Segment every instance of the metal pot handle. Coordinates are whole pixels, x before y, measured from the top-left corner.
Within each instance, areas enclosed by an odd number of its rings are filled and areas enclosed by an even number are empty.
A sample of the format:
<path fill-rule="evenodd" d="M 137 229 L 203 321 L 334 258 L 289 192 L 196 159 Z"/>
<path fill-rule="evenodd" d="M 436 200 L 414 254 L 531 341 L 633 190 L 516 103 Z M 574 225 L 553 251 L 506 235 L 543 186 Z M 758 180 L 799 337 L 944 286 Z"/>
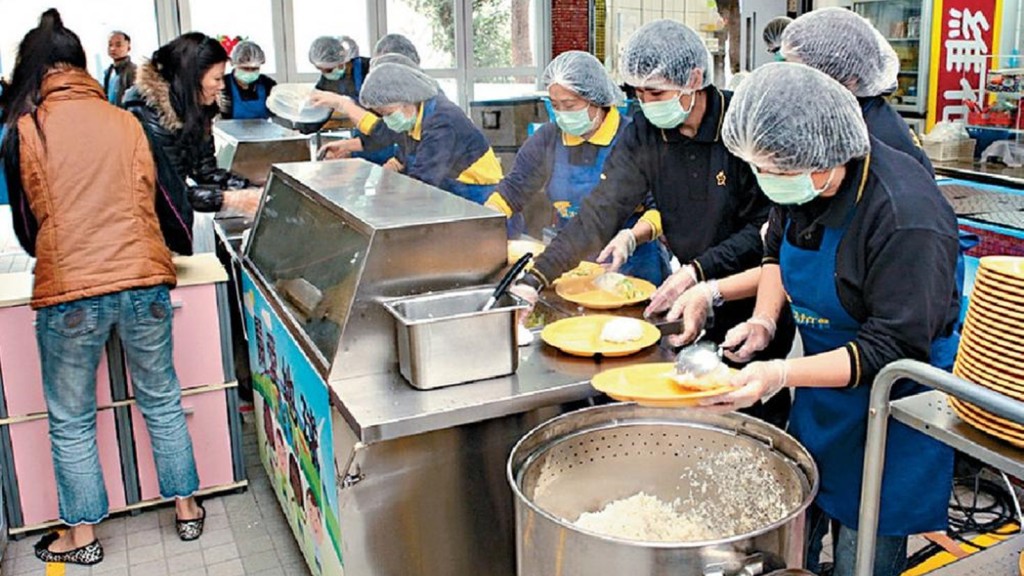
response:
<path fill-rule="evenodd" d="M 763 574 L 765 566 L 761 553 L 748 556 L 738 563 L 723 563 L 713 564 L 705 567 L 703 571 L 703 576 L 759 576 Z"/>

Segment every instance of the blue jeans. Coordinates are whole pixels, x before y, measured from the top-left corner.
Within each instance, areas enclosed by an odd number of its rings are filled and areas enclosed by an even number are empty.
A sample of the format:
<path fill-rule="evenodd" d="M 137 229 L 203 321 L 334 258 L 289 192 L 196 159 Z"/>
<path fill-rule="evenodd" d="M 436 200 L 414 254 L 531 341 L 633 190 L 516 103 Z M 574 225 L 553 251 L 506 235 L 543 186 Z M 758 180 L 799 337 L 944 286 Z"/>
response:
<path fill-rule="evenodd" d="M 165 498 L 191 496 L 199 487 L 191 440 L 181 404 L 181 391 L 172 360 L 172 312 L 168 287 L 159 286 L 120 292 L 42 308 L 37 311 L 36 330 L 41 359 L 43 384 L 48 411 L 49 429 L 59 500 L 60 520 L 70 525 L 98 523 L 108 514 L 108 501 L 96 443 L 96 370 L 110 332 L 116 326 L 123 342 L 138 407 L 143 414 L 151 440 L 161 494 Z"/>
<path fill-rule="evenodd" d="M 853 576 L 855 567 L 858 532 L 834 521 L 814 504 L 807 512 L 808 538 L 805 568 L 819 575 L 821 567 L 819 561 L 825 535 L 832 529 L 833 535 L 833 549 L 834 567 L 832 576 Z M 879 536 L 876 541 L 876 549 L 872 576 L 899 576 L 905 570 L 907 562 L 907 537 L 899 536 Z"/>

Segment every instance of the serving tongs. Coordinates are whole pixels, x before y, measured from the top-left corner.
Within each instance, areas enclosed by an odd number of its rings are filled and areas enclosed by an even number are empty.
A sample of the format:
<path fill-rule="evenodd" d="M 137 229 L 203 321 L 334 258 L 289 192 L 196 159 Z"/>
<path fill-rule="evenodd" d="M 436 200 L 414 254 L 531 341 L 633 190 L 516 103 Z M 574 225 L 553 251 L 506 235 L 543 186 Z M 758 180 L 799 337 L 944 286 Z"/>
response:
<path fill-rule="evenodd" d="M 512 284 L 522 278 L 526 271 L 527 266 L 533 258 L 533 253 L 527 252 L 517 261 L 501 279 L 491 296 L 482 309 L 483 312 L 489 311 L 505 293 Z"/>

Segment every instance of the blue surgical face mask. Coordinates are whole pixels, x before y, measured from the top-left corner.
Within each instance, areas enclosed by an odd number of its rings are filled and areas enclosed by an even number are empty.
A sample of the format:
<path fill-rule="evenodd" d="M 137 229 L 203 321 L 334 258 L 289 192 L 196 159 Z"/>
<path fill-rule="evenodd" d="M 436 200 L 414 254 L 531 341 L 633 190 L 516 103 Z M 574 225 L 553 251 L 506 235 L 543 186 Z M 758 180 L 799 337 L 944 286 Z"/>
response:
<path fill-rule="evenodd" d="M 247 85 L 251 85 L 257 81 L 260 75 L 260 71 L 251 71 L 235 70 L 235 77 L 241 82 Z"/>
<path fill-rule="evenodd" d="M 326 80 L 331 81 L 337 81 L 344 77 L 345 71 L 344 65 L 336 68 L 330 72 L 326 73 L 322 73 L 322 75 Z"/>
<path fill-rule="evenodd" d="M 561 130 L 570 135 L 580 137 L 594 129 L 595 119 L 590 117 L 589 107 L 576 111 L 555 111 L 555 119 L 557 124 Z"/>
<path fill-rule="evenodd" d="M 678 127 L 686 121 L 693 109 L 696 99 L 695 97 L 691 98 L 691 103 L 689 109 L 684 109 L 681 104 L 678 96 L 667 100 L 643 103 L 641 103 L 641 108 L 646 118 L 655 126 L 662 129 L 670 129 Z"/>
<path fill-rule="evenodd" d="M 416 121 L 416 116 L 409 117 L 404 115 L 400 110 L 396 110 L 396 111 L 383 117 L 383 120 L 386 126 L 391 130 L 398 133 L 410 132 L 415 127 Z"/>
<path fill-rule="evenodd" d="M 774 60 L 777 62 L 785 62 L 785 57 L 782 55 L 781 50 L 776 50 L 773 54 Z"/>
<path fill-rule="evenodd" d="M 760 187 L 765 194 L 772 202 L 782 205 L 802 205 L 818 197 L 829 188 L 834 173 L 834 169 L 830 174 L 828 179 L 823 187 L 819 189 L 815 187 L 810 173 L 791 175 L 779 175 L 760 172 L 754 167 L 755 176 Z"/>

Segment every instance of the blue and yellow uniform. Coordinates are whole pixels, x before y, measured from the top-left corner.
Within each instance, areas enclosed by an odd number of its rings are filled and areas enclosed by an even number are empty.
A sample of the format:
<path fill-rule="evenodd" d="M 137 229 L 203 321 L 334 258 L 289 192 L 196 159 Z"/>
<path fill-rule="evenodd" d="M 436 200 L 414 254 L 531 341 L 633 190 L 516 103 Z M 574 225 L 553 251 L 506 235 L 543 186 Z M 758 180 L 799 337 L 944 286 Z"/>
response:
<path fill-rule="evenodd" d="M 436 96 L 419 104 L 416 122 L 413 129 L 403 138 L 396 157 L 403 165 L 405 174 L 416 179 L 483 205 L 502 179 L 501 165 L 485 137 L 460 108 L 439 92 Z"/>
<path fill-rule="evenodd" d="M 583 201 L 599 183 L 605 162 L 629 122 L 615 107 L 610 107 L 596 132 L 588 139 L 564 133 L 555 123 L 545 124 L 529 138 L 517 154 L 513 170 L 501 182 L 488 200 L 488 204 L 500 210 L 510 218 L 521 213 L 532 195 L 543 189 L 554 207 L 556 215 L 555 227 L 560 230 L 577 214 Z M 640 246 L 621 271 L 660 284 L 668 273 L 667 252 L 659 242 L 649 242 Z M 621 227 L 630 227 L 639 220 L 644 220 L 652 227 L 655 239 L 662 234 L 661 215 L 653 206 L 653 198 L 648 194 L 646 201 L 637 207 L 637 211 L 624 222 Z"/>
<path fill-rule="evenodd" d="M 241 88 L 233 72 L 224 77 L 225 88 L 222 93 L 221 104 L 221 119 L 265 119 L 270 118 L 270 113 L 266 105 L 267 99 L 272 89 L 276 86 L 276 82 L 268 76 L 261 74 L 254 83 L 245 88 Z"/>

